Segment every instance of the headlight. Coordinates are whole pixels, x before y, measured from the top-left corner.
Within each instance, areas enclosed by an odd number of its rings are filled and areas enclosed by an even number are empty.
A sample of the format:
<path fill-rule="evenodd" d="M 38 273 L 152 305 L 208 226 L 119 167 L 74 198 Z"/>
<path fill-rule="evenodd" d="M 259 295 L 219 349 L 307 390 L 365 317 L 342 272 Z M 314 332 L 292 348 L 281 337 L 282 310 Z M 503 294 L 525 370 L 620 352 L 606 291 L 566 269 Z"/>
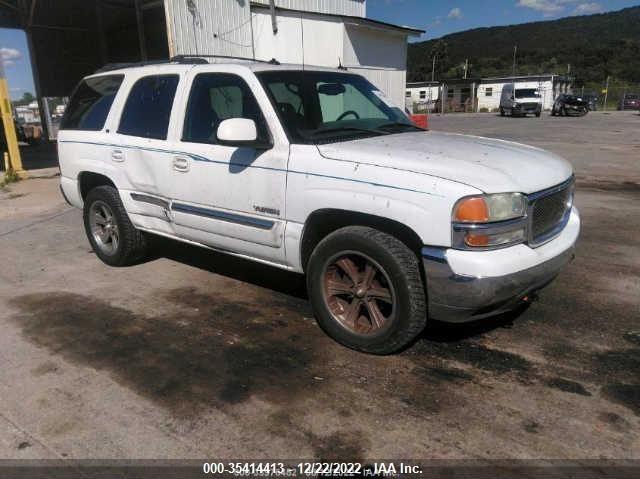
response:
<path fill-rule="evenodd" d="M 521 193 L 501 193 L 497 194 L 485 195 L 467 197 L 458 201 L 454 209 L 454 221 L 463 223 L 470 222 L 491 222 L 502 221 L 523 216 L 526 214 L 526 198 Z"/>
<path fill-rule="evenodd" d="M 498 194 L 482 195 L 467 197 L 458 201 L 454 208 L 452 218 L 452 244 L 454 248 L 465 249 L 490 249 L 508 246 L 526 241 L 527 225 L 526 219 L 527 209 L 527 200 L 525 196 L 519 193 L 500 193 Z"/>

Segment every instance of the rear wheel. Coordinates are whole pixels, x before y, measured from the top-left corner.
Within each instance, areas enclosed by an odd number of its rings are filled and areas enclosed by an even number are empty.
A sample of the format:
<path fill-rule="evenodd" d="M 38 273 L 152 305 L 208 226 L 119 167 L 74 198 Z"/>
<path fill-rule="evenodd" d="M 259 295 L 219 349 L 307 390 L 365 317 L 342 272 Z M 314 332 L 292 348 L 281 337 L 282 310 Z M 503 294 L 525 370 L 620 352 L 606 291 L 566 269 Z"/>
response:
<path fill-rule="evenodd" d="M 312 254 L 307 267 L 307 282 L 310 299 L 318 322 L 325 332 L 340 343 L 353 349 L 374 354 L 389 354 L 397 351 L 413 341 L 426 325 L 426 307 L 425 296 L 418 258 L 409 248 L 393 236 L 368 227 L 354 226 L 335 231 L 320 242 Z"/>
<path fill-rule="evenodd" d="M 124 266 L 133 264 L 139 261 L 145 256 L 147 248 L 147 242 L 144 234 L 135 228 L 129 219 L 116 189 L 111 186 L 99 186 L 89 192 L 84 203 L 84 219 L 85 231 L 95 253 L 102 261 L 111 266 Z"/>
<path fill-rule="evenodd" d="M 504 117 L 505 116 L 505 112 L 503 108 L 501 106 L 500 109 L 500 116 Z"/>

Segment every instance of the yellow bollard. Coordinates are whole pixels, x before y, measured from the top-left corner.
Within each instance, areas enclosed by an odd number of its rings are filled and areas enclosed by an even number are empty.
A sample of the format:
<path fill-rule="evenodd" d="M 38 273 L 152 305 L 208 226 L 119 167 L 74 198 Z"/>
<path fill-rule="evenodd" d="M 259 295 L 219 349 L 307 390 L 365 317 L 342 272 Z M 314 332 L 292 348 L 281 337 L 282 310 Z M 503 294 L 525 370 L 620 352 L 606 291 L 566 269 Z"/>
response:
<path fill-rule="evenodd" d="M 10 166 L 19 177 L 24 178 L 27 176 L 23 168 L 15 130 L 13 114 L 9 94 L 9 90 L 2 63 L 0 61 L 0 108 L 8 150 Z"/>

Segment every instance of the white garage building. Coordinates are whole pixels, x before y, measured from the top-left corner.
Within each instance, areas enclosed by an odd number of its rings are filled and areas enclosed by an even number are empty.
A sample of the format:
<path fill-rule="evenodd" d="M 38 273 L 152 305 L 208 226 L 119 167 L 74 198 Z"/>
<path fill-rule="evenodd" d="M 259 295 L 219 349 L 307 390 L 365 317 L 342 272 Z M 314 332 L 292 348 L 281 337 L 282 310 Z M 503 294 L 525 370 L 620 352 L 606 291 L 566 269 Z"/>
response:
<path fill-rule="evenodd" d="M 409 82 L 406 84 L 405 97 L 405 105 L 408 110 L 414 113 L 429 111 L 433 111 L 440 95 L 441 87 L 441 83 L 434 81 L 425 81 L 423 82 Z"/>
<path fill-rule="evenodd" d="M 404 107 L 407 52 L 407 37 L 421 35 L 422 30 L 380 22 L 366 18 L 366 0 L 246 0 L 165 0 L 169 49 L 170 55 L 224 55 L 269 60 L 273 58 L 282 63 L 292 63 L 335 68 L 341 66 L 366 77 L 387 95 L 397 106 Z"/>
<path fill-rule="evenodd" d="M 477 109 L 478 111 L 484 108 L 490 111 L 499 109 L 501 94 L 504 85 L 514 83 L 517 89 L 535 88 L 541 95 L 544 110 L 550 110 L 555 99 L 559 94 L 571 92 L 572 83 L 573 79 L 571 77 L 549 74 L 543 75 L 522 76 L 503 78 L 485 78 L 480 80 L 477 91 Z"/>

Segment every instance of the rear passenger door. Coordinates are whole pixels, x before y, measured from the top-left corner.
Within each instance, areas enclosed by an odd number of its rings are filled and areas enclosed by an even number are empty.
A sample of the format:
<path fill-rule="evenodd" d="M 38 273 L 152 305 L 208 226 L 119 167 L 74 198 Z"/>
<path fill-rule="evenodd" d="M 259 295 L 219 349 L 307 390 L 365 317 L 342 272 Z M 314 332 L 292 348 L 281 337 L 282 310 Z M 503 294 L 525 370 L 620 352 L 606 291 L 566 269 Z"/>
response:
<path fill-rule="evenodd" d="M 284 262 L 284 244 L 286 170 L 289 150 L 288 143 L 264 92 L 254 75 L 245 68 L 237 72 L 195 71 L 187 81 L 188 87 L 180 109 L 185 112 L 181 121 L 176 124 L 175 137 L 170 146 L 175 152 L 168 183 L 162 185 L 162 189 L 167 191 L 172 201 L 171 212 L 176 233 L 186 238 L 216 247 L 279 263 Z M 255 121 L 259 139 L 274 146 L 264 149 L 220 145 L 217 140 L 217 129 L 221 122 L 231 118 L 247 118 Z"/>
<path fill-rule="evenodd" d="M 174 155 L 167 147 L 167 141 L 174 103 L 180 92 L 179 86 L 184 69 L 172 71 L 170 66 L 162 67 L 162 73 L 155 74 L 145 71 L 128 80 L 129 92 L 122 106 L 120 116 L 114 126 L 115 131 L 111 145 L 110 158 L 113 164 L 120 167 L 126 177 L 126 189 L 120 192 L 132 220 L 136 226 L 169 234 L 174 234 L 173 226 L 170 221 L 170 197 L 166 187 L 172 166 Z"/>

